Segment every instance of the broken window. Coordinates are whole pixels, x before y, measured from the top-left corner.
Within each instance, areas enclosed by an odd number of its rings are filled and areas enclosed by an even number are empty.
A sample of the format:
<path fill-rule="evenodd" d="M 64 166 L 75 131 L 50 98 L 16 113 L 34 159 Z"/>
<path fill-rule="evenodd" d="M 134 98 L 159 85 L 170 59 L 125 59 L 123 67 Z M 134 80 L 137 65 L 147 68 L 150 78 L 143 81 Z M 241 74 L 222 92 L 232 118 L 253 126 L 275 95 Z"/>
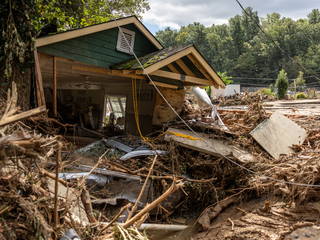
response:
<path fill-rule="evenodd" d="M 126 97 L 124 96 L 115 96 L 107 95 L 105 101 L 105 117 L 104 121 L 106 125 L 116 125 L 122 129 L 124 129 L 125 125 L 125 119 L 126 101 Z"/>

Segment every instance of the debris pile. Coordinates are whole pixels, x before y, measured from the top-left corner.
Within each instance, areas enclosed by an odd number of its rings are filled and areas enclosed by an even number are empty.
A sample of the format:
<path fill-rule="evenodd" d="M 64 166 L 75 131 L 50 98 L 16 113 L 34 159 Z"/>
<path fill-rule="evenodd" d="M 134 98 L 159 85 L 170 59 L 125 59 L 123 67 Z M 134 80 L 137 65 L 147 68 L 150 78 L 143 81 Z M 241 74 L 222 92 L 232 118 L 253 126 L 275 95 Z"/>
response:
<path fill-rule="evenodd" d="M 270 101 L 275 100 L 275 97 L 273 96 L 269 96 L 264 94 L 263 95 L 261 91 L 257 91 L 255 92 L 244 92 L 240 94 L 235 94 L 231 96 L 225 97 L 220 97 L 219 99 L 221 107 L 222 106 L 230 106 L 245 105 L 249 105 L 254 102 L 257 101 Z"/>
<path fill-rule="evenodd" d="M 196 233 L 193 239 L 285 239 L 303 227 L 310 227 L 317 234 L 317 230 L 320 175 L 319 155 L 320 139 L 319 116 L 286 116 L 266 111 L 258 99 L 249 104 L 247 110 L 215 110 L 215 106 L 203 107 L 188 98 L 182 115 L 189 127 L 179 121 L 169 123 L 165 131 L 155 138 L 142 138 L 131 136 L 117 136 L 96 139 L 89 144 L 78 146 L 57 133 L 64 125 L 36 112 L 22 118 L 16 106 L 16 96 L 14 88 L 7 101 L 1 101 L 0 134 L 0 230 L 0 239 L 68 239 L 72 235 L 82 239 L 153 239 L 151 232 L 165 232 Z M 18 116 L 18 120 L 8 120 Z M 60 126 L 55 129 L 52 124 Z"/>

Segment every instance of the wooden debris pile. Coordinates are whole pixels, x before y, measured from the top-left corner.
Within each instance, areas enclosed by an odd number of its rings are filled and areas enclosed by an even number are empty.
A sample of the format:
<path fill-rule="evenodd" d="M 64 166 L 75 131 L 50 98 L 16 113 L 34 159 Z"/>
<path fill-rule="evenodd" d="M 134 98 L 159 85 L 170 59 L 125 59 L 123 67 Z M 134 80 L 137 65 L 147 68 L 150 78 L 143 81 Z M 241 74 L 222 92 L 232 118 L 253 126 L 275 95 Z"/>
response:
<path fill-rule="evenodd" d="M 64 161 L 70 150 L 68 143 L 60 135 L 45 135 L 36 130 L 31 124 L 36 121 L 32 117 L 38 117 L 36 112 L 22 116 L 25 112 L 19 113 L 19 108 L 16 107 L 17 98 L 15 86 L 9 92 L 7 101 L 0 101 L 1 109 L 0 121 L 3 123 L 0 128 L 0 239 L 14 240 L 19 239 L 59 239 L 70 229 L 84 239 L 98 239 L 101 235 L 102 239 L 113 239 L 113 234 L 119 234 L 117 239 L 147 239 L 146 235 L 139 233 L 135 227 L 126 230 L 123 226 L 113 230 L 111 227 L 106 228 L 104 224 L 97 221 L 97 215 L 93 211 L 89 192 L 86 188 L 86 178 L 82 178 L 76 182 L 67 182 L 59 177 L 60 172 L 68 162 Z M 174 191 L 180 185 L 175 185 L 169 190 Z M 133 219 L 128 227 L 136 221 Z M 19 118 L 13 121 L 18 113 Z M 41 129 L 40 125 L 35 128 Z M 45 120 L 45 116 L 40 118 Z"/>
<path fill-rule="evenodd" d="M 168 225 L 159 227 L 160 223 L 174 224 L 179 222 L 185 225 L 196 219 L 204 208 L 205 210 L 196 223 L 214 239 L 281 239 L 295 227 L 299 218 L 303 226 L 313 226 L 316 220 L 312 214 L 295 215 L 295 211 L 307 211 L 303 207 L 314 201 L 320 200 L 320 187 L 312 187 L 320 184 L 320 166 L 318 162 L 320 154 L 320 130 L 317 116 L 289 116 L 292 120 L 308 131 L 308 135 L 303 144 L 292 146 L 293 152 L 275 159 L 268 154 L 254 139 L 249 133 L 270 116 L 263 108 L 258 98 L 252 102 L 245 111 L 224 110 L 219 113 L 228 129 L 222 129 L 205 120 L 213 109 L 204 109 L 199 106 L 193 106 L 191 99 L 186 105 L 183 115 L 195 132 L 177 123 L 155 139 L 137 140 L 133 137 L 103 139 L 75 151 L 73 146 L 57 134 L 57 130 L 52 125 L 58 125 L 61 133 L 65 125 L 40 115 L 38 111 L 23 115 L 16 106 L 16 97 L 14 86 L 5 103 L 0 101 L 2 108 L 0 122 L 4 123 L 0 128 L 0 239 L 56 239 L 62 236 L 67 229 L 74 229 L 82 239 L 148 239 L 137 228 L 156 224 L 158 229 L 169 229 Z M 241 207 L 241 200 L 255 201 L 251 199 L 258 199 L 263 205 Z M 122 157 L 135 151 L 146 155 L 133 155 L 127 158 Z M 275 234 L 271 231 L 275 226 L 283 229 Z M 223 216 L 225 210 L 233 207 L 230 215 Z M 205 235 L 200 234 L 194 239 L 204 239 Z M 221 214 L 223 220 L 216 222 Z M 257 231 L 259 224 L 264 226 Z M 315 210 L 318 205 L 311 205 Z M 161 154 L 153 154 L 154 150 Z M 274 234 L 274 238 L 267 237 Z"/>
<path fill-rule="evenodd" d="M 275 99 L 275 97 L 271 96 L 266 96 L 268 95 L 260 94 L 262 93 L 258 91 L 256 92 L 244 92 L 240 94 L 236 94 L 231 96 L 219 98 L 220 106 L 230 106 L 245 105 L 249 105 L 254 102 L 259 101 L 270 101 Z"/>
<path fill-rule="evenodd" d="M 55 156 L 58 139 L 54 137 L 46 137 L 35 134 L 26 126 L 22 123 L 18 122 L 17 123 L 0 128 L 1 137 L 0 138 L 0 178 L 1 228 L 0 239 L 31 239 L 33 235 L 43 239 L 50 239 L 54 234 L 60 230 L 54 227 L 56 223 L 53 217 L 58 214 L 56 209 L 54 209 L 55 203 L 54 192 L 50 192 L 48 185 L 49 180 L 54 181 L 54 174 L 47 172 L 43 167 L 48 158 Z M 59 200 L 59 211 L 65 212 L 66 217 L 68 211 L 67 202 Z M 70 219 L 64 219 L 70 223 Z"/>
<path fill-rule="evenodd" d="M 227 208 L 223 208 L 213 217 L 209 223 L 208 228 L 192 237 L 193 240 L 222 240 L 241 239 L 264 240 L 275 240 L 286 239 L 284 240 L 303 239 L 319 239 L 320 233 L 318 223 L 319 208 L 318 203 L 311 203 L 301 206 L 291 206 L 284 202 L 280 201 L 261 199 L 257 199 L 231 205 Z M 198 223 L 203 230 L 206 225 L 201 221 Z M 221 204 L 222 208 L 224 205 L 223 200 Z M 203 215 L 202 219 L 209 215 Z"/>
<path fill-rule="evenodd" d="M 307 131 L 307 137 L 302 144 L 290 146 L 293 151 L 276 159 L 271 156 L 254 140 L 250 134 L 260 123 L 269 118 L 271 114 L 266 112 L 261 106 L 260 102 L 255 102 L 248 105 L 248 110 L 223 110 L 219 111 L 224 122 L 232 134 L 232 138 L 226 134 L 224 139 L 246 150 L 255 156 L 255 160 L 247 164 L 228 157 L 222 158 L 221 162 L 232 160 L 232 167 L 244 170 L 243 174 L 233 175 L 238 181 L 238 189 L 233 190 L 233 201 L 229 202 L 230 196 L 218 200 L 216 204 L 204 211 L 198 221 L 203 231 L 192 239 L 304 239 L 305 233 L 318 239 L 320 235 L 318 225 L 318 204 L 320 193 L 320 172 L 319 157 L 320 137 L 319 116 L 287 115 L 288 118 Z M 283 124 L 281 131 L 293 131 Z M 206 132 L 215 133 L 207 128 Z M 218 134 L 216 138 L 222 138 Z M 244 203 L 249 200 L 248 204 Z M 273 144 L 277 144 L 276 140 Z"/>

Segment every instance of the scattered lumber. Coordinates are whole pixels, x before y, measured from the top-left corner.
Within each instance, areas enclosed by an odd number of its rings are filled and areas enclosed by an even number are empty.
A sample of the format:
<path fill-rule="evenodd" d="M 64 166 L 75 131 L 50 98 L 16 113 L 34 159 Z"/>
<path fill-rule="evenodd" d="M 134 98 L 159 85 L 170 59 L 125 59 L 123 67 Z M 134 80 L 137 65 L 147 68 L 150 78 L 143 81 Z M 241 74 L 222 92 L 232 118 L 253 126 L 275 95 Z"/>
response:
<path fill-rule="evenodd" d="M 165 200 L 173 193 L 183 186 L 183 183 L 177 183 L 177 184 L 173 182 L 173 183 L 164 193 L 151 203 L 146 206 L 138 213 L 128 220 L 123 226 L 126 228 L 131 226 L 138 221 L 144 216 L 156 207 Z"/>
<path fill-rule="evenodd" d="M 109 176 L 121 178 L 140 181 L 142 179 L 138 176 L 137 176 L 121 172 L 114 171 L 105 169 L 97 168 L 92 170 L 93 167 L 87 166 L 82 165 L 80 166 L 75 166 L 71 168 L 83 171 L 88 171 L 86 172 L 92 171 L 93 174 L 94 173 Z"/>
<path fill-rule="evenodd" d="M 40 107 L 26 111 L 21 113 L 6 117 L 0 120 L 0 126 L 2 126 L 19 121 L 20 121 L 33 116 L 36 115 L 40 114 L 46 111 L 46 107 L 44 106 L 40 106 Z"/>

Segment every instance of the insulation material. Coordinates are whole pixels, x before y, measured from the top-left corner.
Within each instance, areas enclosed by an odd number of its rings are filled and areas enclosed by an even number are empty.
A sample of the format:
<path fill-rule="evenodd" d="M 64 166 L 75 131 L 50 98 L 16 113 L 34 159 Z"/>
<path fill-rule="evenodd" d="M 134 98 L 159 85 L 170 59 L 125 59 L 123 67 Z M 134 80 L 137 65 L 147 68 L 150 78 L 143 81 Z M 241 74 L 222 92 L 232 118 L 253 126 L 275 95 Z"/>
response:
<path fill-rule="evenodd" d="M 177 117 L 176 115 L 163 99 L 158 93 L 156 96 L 156 100 L 154 112 L 153 119 L 152 121 L 153 125 L 160 125 L 167 122 L 173 121 Z M 179 113 L 182 111 L 183 106 L 185 98 L 185 90 L 176 90 L 165 88 L 160 88 L 159 86 L 159 89 L 163 95 L 168 101 L 175 110 Z"/>
<path fill-rule="evenodd" d="M 214 105 L 212 103 L 210 98 L 205 90 L 200 88 L 201 87 L 194 87 L 193 86 L 192 91 L 200 101 L 206 104 L 207 106 L 212 107 L 211 118 L 213 119 L 217 119 L 218 121 L 217 120 L 218 125 L 222 127 L 223 129 L 228 130 L 228 129 L 223 122 L 220 117 L 218 112 L 217 111 L 217 107 Z"/>

